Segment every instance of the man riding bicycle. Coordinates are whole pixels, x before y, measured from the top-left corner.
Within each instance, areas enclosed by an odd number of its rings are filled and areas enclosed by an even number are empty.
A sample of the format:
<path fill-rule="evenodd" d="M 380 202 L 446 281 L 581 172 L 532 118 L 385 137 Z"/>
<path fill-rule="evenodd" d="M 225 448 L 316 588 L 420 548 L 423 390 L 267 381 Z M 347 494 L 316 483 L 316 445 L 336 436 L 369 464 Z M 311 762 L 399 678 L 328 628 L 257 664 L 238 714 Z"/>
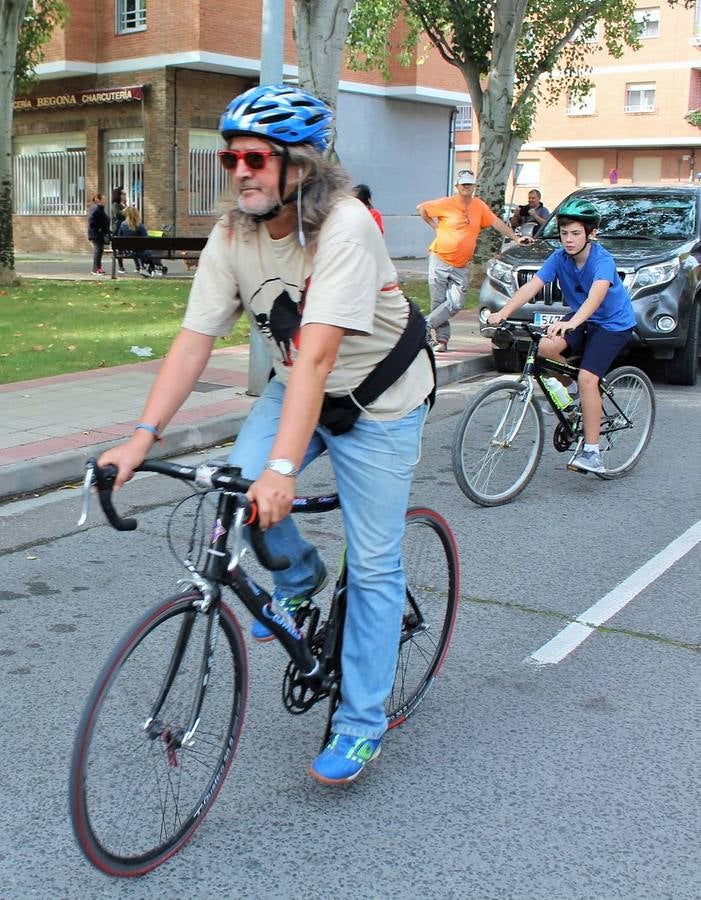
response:
<path fill-rule="evenodd" d="M 133 436 L 128 442 L 103 454 L 99 462 L 118 465 L 118 486 L 127 480 L 189 394 L 206 366 L 216 337 L 228 335 L 244 309 L 272 349 L 274 374 L 239 433 L 229 459 L 254 483 L 248 494 L 256 503 L 270 552 L 291 558 L 290 568 L 276 574 L 271 614 L 291 623 L 296 609 L 324 586 L 326 573 L 315 547 L 302 538 L 290 514 L 297 474 L 324 451 L 328 451 L 342 505 L 348 560 L 348 603 L 343 642 L 341 702 L 334 715 L 331 740 L 309 768 L 311 776 L 328 785 L 354 780 L 367 762 L 377 756 L 387 723 L 384 705 L 394 679 L 405 591 L 401 555 L 404 520 L 434 377 L 421 316 L 419 343 L 405 361 L 400 375 L 372 401 L 358 401 L 359 387 L 398 343 L 411 318 L 381 234 L 363 204 L 351 196 L 345 172 L 323 157 L 331 130 L 332 112 L 323 102 L 292 85 L 258 86 L 233 99 L 221 117 L 220 130 L 228 148 L 218 153 L 230 175 L 235 205 L 214 227 L 199 262 L 182 328 L 162 365 Z M 358 417 L 352 427 L 331 422 L 326 415 L 341 398 Z M 272 633 L 256 620 L 252 635 L 259 641 L 271 640 Z"/>
<path fill-rule="evenodd" d="M 538 294 L 546 284 L 558 279 L 564 302 L 573 312 L 549 327 L 539 346 L 539 355 L 562 361 L 572 353 L 582 353 L 578 382 L 584 431 L 584 442 L 567 466 L 585 472 L 601 473 L 605 471 L 599 451 L 599 437 L 602 407 L 599 390 L 599 381 L 629 341 L 635 322 L 631 299 L 617 272 L 614 259 L 608 251 L 592 240 L 602 220 L 597 208 L 587 200 L 575 198 L 564 202 L 556 213 L 562 248 L 553 252 L 533 278 L 515 292 L 500 312 L 491 313 L 486 322 L 497 325 Z"/>

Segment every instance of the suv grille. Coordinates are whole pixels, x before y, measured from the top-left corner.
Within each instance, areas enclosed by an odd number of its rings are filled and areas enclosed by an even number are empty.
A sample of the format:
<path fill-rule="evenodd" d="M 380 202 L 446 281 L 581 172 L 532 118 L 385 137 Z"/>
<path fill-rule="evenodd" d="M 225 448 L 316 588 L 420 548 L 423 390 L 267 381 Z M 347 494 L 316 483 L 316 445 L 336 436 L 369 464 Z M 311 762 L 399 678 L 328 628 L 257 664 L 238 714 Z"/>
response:
<path fill-rule="evenodd" d="M 539 291 L 537 295 L 528 302 L 534 304 L 540 303 L 545 305 L 562 304 L 563 302 L 559 284 L 556 279 L 555 281 L 545 285 L 543 290 Z M 516 274 L 518 287 L 522 286 L 532 279 L 539 269 L 517 269 Z M 627 273 L 619 269 L 618 274 L 622 282 L 626 284 Z"/>
<path fill-rule="evenodd" d="M 562 303 L 562 297 L 559 285 L 557 281 L 544 285 L 544 289 L 528 302 L 533 304 L 540 303 L 547 305 L 552 305 L 555 303 Z M 538 270 L 536 269 L 530 270 L 520 269 L 516 271 L 518 287 L 522 286 L 532 279 Z"/>

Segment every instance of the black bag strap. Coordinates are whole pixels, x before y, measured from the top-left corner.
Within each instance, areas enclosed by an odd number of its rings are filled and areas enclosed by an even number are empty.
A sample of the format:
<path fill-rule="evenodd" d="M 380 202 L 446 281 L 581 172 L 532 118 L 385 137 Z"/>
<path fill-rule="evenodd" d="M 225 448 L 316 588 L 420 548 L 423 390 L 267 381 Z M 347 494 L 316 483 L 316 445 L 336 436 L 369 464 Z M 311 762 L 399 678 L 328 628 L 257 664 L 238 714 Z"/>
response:
<path fill-rule="evenodd" d="M 393 348 L 352 392 L 355 401 L 349 396 L 329 398 L 334 407 L 347 407 L 366 406 L 373 402 L 397 380 L 410 366 L 421 351 L 425 349 L 429 356 L 433 374 L 433 387 L 428 397 L 431 408 L 435 402 L 436 384 L 436 372 L 434 355 L 427 342 L 425 317 L 413 301 L 407 300 L 409 307 L 409 315 L 406 327 Z"/>

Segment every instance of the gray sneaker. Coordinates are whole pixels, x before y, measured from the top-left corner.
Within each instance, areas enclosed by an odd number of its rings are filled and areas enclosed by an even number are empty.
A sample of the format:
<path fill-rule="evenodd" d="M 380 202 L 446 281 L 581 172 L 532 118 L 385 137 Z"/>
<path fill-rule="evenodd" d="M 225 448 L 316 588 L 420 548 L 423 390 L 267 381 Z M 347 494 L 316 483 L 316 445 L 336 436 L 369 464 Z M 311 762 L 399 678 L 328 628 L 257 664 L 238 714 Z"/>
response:
<path fill-rule="evenodd" d="M 605 473 L 605 468 L 602 463 L 599 451 L 586 451 L 581 447 L 575 454 L 569 462 L 567 468 L 570 470 L 584 472 L 591 472 L 599 474 Z"/>

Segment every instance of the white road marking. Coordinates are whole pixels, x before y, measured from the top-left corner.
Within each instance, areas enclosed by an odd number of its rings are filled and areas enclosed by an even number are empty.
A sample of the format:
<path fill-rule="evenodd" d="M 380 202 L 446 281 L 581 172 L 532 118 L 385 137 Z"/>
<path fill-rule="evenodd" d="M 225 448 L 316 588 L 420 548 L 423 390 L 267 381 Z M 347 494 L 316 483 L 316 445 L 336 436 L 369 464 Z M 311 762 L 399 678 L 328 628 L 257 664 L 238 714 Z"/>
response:
<path fill-rule="evenodd" d="M 701 541 L 701 519 L 593 605 L 553 638 L 529 656 L 524 662 L 550 665 L 559 663 L 593 633 L 597 627 L 605 623 L 692 549 Z"/>

